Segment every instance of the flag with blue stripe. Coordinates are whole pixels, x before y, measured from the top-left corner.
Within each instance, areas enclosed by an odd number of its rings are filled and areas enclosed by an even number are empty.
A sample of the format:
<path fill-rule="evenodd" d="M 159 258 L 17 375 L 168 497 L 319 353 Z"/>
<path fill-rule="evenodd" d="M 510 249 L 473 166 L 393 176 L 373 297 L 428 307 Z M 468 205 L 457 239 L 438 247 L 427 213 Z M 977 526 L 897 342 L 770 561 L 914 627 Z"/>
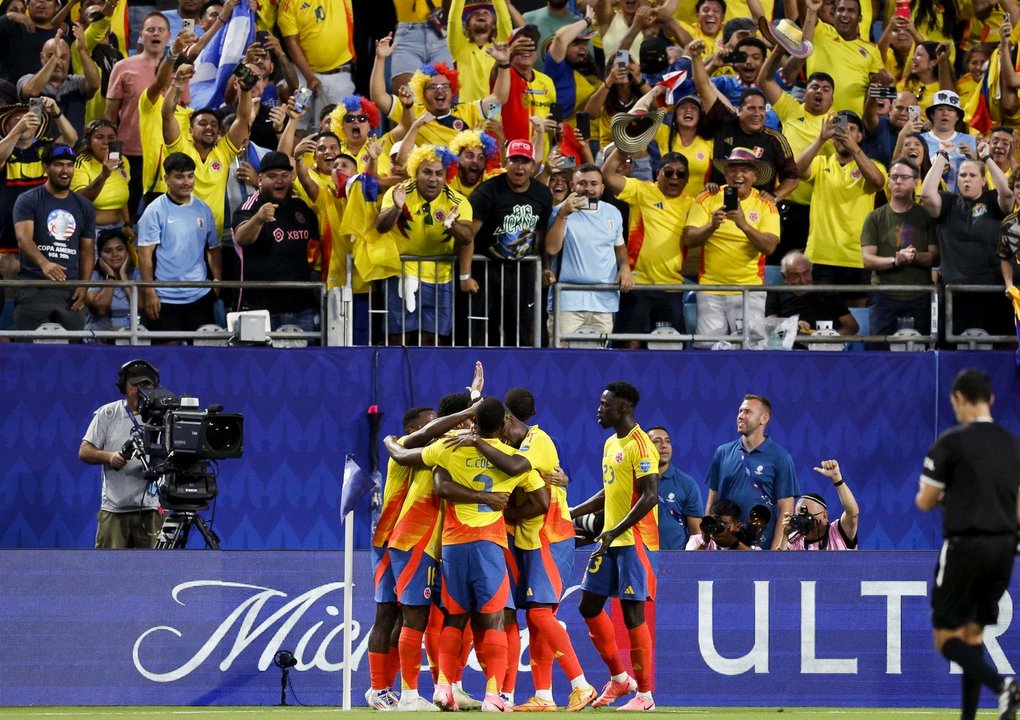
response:
<path fill-rule="evenodd" d="M 192 108 L 218 107 L 224 103 L 224 93 L 233 71 L 243 58 L 247 47 L 253 42 L 255 30 L 255 17 L 247 2 L 241 2 L 234 10 L 225 27 L 221 28 L 202 52 L 195 64 L 195 72 L 190 82 L 191 104 Z"/>

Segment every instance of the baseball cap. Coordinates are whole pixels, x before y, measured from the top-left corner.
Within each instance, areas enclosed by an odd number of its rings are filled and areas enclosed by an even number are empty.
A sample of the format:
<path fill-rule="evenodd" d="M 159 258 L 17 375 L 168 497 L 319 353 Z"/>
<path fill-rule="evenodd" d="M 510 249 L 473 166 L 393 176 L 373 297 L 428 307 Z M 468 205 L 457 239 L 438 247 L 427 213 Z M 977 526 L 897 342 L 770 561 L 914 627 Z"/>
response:
<path fill-rule="evenodd" d="M 70 146 L 62 144 L 53 144 L 43 152 L 42 161 L 45 164 L 51 163 L 57 160 L 65 159 L 72 160 L 76 157 L 74 151 Z"/>
<path fill-rule="evenodd" d="M 261 160 L 259 172 L 264 173 L 273 170 L 284 169 L 282 170 L 292 171 L 293 167 L 288 156 L 284 153 L 276 151 L 272 151 L 263 156 Z"/>
<path fill-rule="evenodd" d="M 507 151 L 507 158 L 518 156 L 522 156 L 526 157 L 530 160 L 534 160 L 534 149 L 532 143 L 526 140 L 514 140 L 509 143 Z"/>

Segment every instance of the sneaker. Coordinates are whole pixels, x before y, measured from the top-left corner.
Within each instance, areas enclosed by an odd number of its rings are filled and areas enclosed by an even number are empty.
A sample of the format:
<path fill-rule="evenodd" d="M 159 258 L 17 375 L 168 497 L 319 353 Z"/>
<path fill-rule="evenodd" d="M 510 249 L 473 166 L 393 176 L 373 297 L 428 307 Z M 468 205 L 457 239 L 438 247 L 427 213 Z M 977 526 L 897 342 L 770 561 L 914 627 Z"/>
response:
<path fill-rule="evenodd" d="M 441 709 L 424 698 L 419 696 L 408 702 L 399 701 L 395 709 L 399 712 L 408 712 L 423 711 L 430 712 L 435 711 L 437 712 Z"/>
<path fill-rule="evenodd" d="M 998 703 L 999 716 L 1000 720 L 1015 720 L 1017 708 L 1020 703 L 1020 684 L 1010 676 L 1003 679 L 1003 687 L 999 694 Z"/>
<path fill-rule="evenodd" d="M 447 711 L 457 711 L 459 708 L 458 703 L 454 696 L 453 687 L 449 684 L 438 684 L 435 688 L 433 699 L 434 704 L 442 710 Z"/>
<path fill-rule="evenodd" d="M 592 703 L 592 707 L 602 707 L 611 704 L 619 698 L 637 691 L 637 683 L 635 679 L 628 675 L 626 680 L 622 682 L 617 682 L 611 679 L 606 683 L 597 699 Z"/>
<path fill-rule="evenodd" d="M 514 712 L 556 711 L 558 708 L 554 701 L 548 701 L 540 699 L 536 697 L 532 697 L 527 701 L 514 707 Z M 592 698 L 596 697 L 593 689 L 592 691 Z"/>
<path fill-rule="evenodd" d="M 453 697 L 459 709 L 469 711 L 480 710 L 482 706 L 482 702 L 470 696 L 463 688 L 458 685 L 452 685 Z"/>
<path fill-rule="evenodd" d="M 513 699 L 513 694 L 500 691 L 499 695 L 510 710 L 512 710 L 516 707 Z"/>
<path fill-rule="evenodd" d="M 370 708 L 381 711 L 391 711 L 396 709 L 397 704 L 396 699 L 390 689 L 376 690 L 369 688 L 365 694 L 366 705 Z"/>
<path fill-rule="evenodd" d="M 578 687 L 571 691 L 566 711 L 570 712 L 574 712 L 582 710 L 594 701 L 598 694 L 594 687 L 590 686 L 584 687 Z"/>
<path fill-rule="evenodd" d="M 617 710 L 622 711 L 654 711 L 656 708 L 654 701 L 650 700 L 638 695 L 637 695 Z"/>
<path fill-rule="evenodd" d="M 399 702 L 400 698 L 398 694 L 391 689 L 388 689 L 385 691 L 392 702 L 395 706 Z"/>
<path fill-rule="evenodd" d="M 486 693 L 481 704 L 481 712 L 509 712 L 513 710 L 499 694 L 491 693 Z"/>

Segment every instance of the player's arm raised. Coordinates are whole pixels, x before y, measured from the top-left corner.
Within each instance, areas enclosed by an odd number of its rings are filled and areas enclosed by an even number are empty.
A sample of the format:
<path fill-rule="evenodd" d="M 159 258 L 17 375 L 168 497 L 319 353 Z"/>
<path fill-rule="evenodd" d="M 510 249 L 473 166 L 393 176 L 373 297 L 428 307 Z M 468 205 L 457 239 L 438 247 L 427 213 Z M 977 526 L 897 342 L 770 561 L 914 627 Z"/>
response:
<path fill-rule="evenodd" d="M 399 465 L 404 466 L 420 466 L 424 465 L 422 458 L 422 448 L 409 448 L 399 443 L 397 437 L 391 435 L 384 438 L 384 446 L 391 459 Z"/>
<path fill-rule="evenodd" d="M 441 466 L 436 466 L 433 471 L 433 479 L 436 496 L 443 500 L 447 500 L 455 503 L 470 504 L 482 504 L 487 505 L 494 511 L 499 511 L 505 508 L 509 500 L 509 493 L 501 492 L 494 493 L 477 491 L 460 484 L 453 480 L 449 472 Z"/>
<path fill-rule="evenodd" d="M 419 448 L 440 437 L 464 422 L 473 418 L 475 409 L 473 404 L 464 410 L 454 414 L 435 419 L 422 428 L 405 437 L 404 448 Z"/>

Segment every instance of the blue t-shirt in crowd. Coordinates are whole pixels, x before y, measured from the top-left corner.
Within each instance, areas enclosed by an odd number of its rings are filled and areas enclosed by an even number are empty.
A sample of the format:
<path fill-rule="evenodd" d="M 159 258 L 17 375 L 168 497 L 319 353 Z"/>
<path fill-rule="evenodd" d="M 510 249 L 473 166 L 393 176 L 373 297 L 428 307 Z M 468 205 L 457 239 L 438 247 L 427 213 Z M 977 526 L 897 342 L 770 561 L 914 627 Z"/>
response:
<path fill-rule="evenodd" d="M 734 109 L 738 109 L 743 93 L 749 89 L 761 89 L 758 85 L 747 86 L 734 74 L 712 78 L 712 82 L 716 87 L 732 105 Z M 765 123 L 766 127 L 777 130 L 781 130 L 781 120 L 766 99 L 766 118 Z"/>
<path fill-rule="evenodd" d="M 770 523 L 762 537 L 762 546 L 768 548 L 771 543 L 778 512 L 776 500 L 799 495 L 799 491 L 794 464 L 788 451 L 767 437 L 762 444 L 750 452 L 745 450 L 740 438 L 734 441 L 719 446 L 713 458 L 708 475 L 708 486 L 710 490 L 715 490 L 719 499 L 728 499 L 737 503 L 741 508 L 743 523 L 748 524 L 749 511 L 756 505 L 766 505 L 772 514 Z"/>
<path fill-rule="evenodd" d="M 96 234 L 94 205 L 76 193 L 70 192 L 62 199 L 51 194 L 44 184 L 20 194 L 15 203 L 12 216 L 14 224 L 29 221 L 34 222 L 33 239 L 39 251 L 47 260 L 63 267 L 68 280 L 81 280 L 79 273 L 79 254 L 82 238 L 95 240 Z M 23 279 L 47 279 L 41 269 L 21 252 L 20 258 L 21 266 L 19 277 Z"/>
<path fill-rule="evenodd" d="M 659 488 L 659 542 L 660 550 L 684 550 L 689 537 L 686 521 L 690 517 L 701 518 L 705 512 L 700 490 L 695 480 L 671 464 L 666 471 L 660 475 Z"/>
<path fill-rule="evenodd" d="M 206 203 L 193 196 L 187 204 L 179 205 L 172 201 L 167 194 L 163 194 L 148 206 L 139 221 L 137 245 L 141 247 L 156 245 L 154 280 L 179 281 L 204 281 L 208 279 L 205 251 L 219 245 L 213 213 Z M 185 304 L 197 301 L 209 292 L 208 288 L 157 288 L 157 295 L 161 301 L 173 304 Z"/>
<path fill-rule="evenodd" d="M 618 209 L 606 202 L 599 201 L 594 211 L 586 209 L 574 212 L 567 217 L 562 250 L 556 261 L 556 274 L 559 282 L 581 284 L 614 283 L 618 272 L 615 248 L 624 244 L 622 217 Z M 578 311 L 616 313 L 619 305 L 619 291 L 562 291 L 560 298 L 560 309 L 564 311 Z M 560 205 L 552 210 L 550 226 L 557 216 Z M 552 296 L 550 292 L 549 309 L 552 310 Z"/>

